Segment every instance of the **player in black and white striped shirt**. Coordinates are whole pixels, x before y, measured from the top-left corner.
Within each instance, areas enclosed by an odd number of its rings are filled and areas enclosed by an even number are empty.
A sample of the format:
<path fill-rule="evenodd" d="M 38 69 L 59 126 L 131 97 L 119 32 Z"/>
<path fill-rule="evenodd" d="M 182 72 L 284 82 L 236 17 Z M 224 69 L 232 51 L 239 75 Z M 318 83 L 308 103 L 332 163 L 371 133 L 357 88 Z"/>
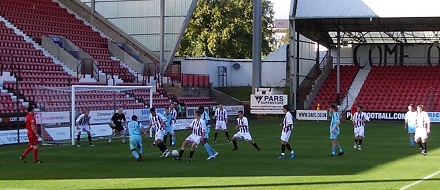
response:
<path fill-rule="evenodd" d="M 214 143 L 216 143 L 219 129 L 225 131 L 225 135 L 227 138 L 229 143 L 230 142 L 231 142 L 227 128 L 228 117 L 226 109 L 224 109 L 222 104 L 219 104 L 219 109 L 218 107 L 215 111 L 215 115 L 216 122 L 214 138 Z"/>
<path fill-rule="evenodd" d="M 232 138 L 232 140 L 234 147 L 232 150 L 233 151 L 238 150 L 237 143 L 236 139 L 243 139 L 247 141 L 255 147 L 257 151 L 260 151 L 260 149 L 258 146 L 252 139 L 249 129 L 248 119 L 247 118 L 243 116 L 243 111 L 239 111 L 238 113 L 237 124 L 236 129 L 240 129 L 239 130 Z"/>
<path fill-rule="evenodd" d="M 201 115 L 200 111 L 196 111 L 195 114 L 195 118 L 190 125 L 191 126 L 186 127 L 186 129 L 190 129 L 192 130 L 192 134 L 188 136 L 182 145 L 179 154 L 179 156 L 174 158 L 176 160 L 182 160 L 182 157 L 185 149 L 188 144 L 191 144 L 191 151 L 189 157 L 189 161 L 191 161 L 195 151 L 195 149 L 200 143 L 206 132 L 206 125 L 203 119 L 201 119 Z"/>
<path fill-rule="evenodd" d="M 170 153 L 170 152 L 167 148 L 165 143 L 162 141 L 164 136 L 166 126 L 165 123 L 167 120 L 162 114 L 158 113 L 156 113 L 156 109 L 153 107 L 154 108 L 150 108 L 150 117 L 149 119 L 150 123 L 148 128 L 146 131 L 148 132 L 154 125 L 155 131 L 156 129 L 155 139 L 155 143 L 162 153 L 161 157 L 168 157 Z"/>
<path fill-rule="evenodd" d="M 91 137 L 91 133 L 90 122 L 91 118 L 89 115 L 89 110 L 87 109 L 85 109 L 82 114 L 78 117 L 76 121 L 77 137 L 77 147 L 80 147 L 80 140 L 81 132 L 87 132 L 88 136 L 89 145 L 91 146 L 95 146 L 92 143 Z"/>
<path fill-rule="evenodd" d="M 364 136 L 365 126 L 365 122 L 368 121 L 369 121 L 369 117 L 363 112 L 362 113 L 362 108 L 361 106 L 357 106 L 357 112 L 353 115 L 352 120 L 354 127 L 354 131 L 355 141 L 354 148 L 360 150 L 362 150 L 361 145 L 362 147 L 362 143 Z"/>

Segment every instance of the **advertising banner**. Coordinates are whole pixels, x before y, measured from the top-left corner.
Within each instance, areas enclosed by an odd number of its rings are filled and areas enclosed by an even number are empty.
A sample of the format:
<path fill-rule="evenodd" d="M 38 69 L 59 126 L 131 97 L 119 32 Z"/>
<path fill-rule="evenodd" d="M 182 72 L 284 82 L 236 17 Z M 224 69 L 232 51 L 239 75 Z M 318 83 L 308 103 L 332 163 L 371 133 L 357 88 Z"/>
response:
<path fill-rule="evenodd" d="M 37 112 L 35 113 L 35 117 L 37 124 L 42 124 L 42 123 L 46 124 L 65 123 L 69 123 L 70 121 L 70 112 L 68 111 L 62 111 L 60 112 Z"/>
<path fill-rule="evenodd" d="M 296 115 L 296 119 L 301 120 L 312 120 L 316 121 L 320 120 L 325 121 L 328 119 L 328 112 L 325 110 L 297 110 Z"/>
<path fill-rule="evenodd" d="M 0 145 L 10 144 L 14 144 L 18 143 L 18 138 L 20 138 L 20 143 L 23 143 L 28 142 L 27 131 L 26 129 L 19 129 L 20 135 L 18 136 L 17 130 L 12 130 L 0 131 Z M 41 141 L 41 138 L 38 140 Z"/>
<path fill-rule="evenodd" d="M 282 110 L 283 105 L 287 105 L 288 104 L 288 100 L 287 95 L 251 95 L 250 100 L 251 98 L 251 113 L 254 114 L 284 114 Z"/>

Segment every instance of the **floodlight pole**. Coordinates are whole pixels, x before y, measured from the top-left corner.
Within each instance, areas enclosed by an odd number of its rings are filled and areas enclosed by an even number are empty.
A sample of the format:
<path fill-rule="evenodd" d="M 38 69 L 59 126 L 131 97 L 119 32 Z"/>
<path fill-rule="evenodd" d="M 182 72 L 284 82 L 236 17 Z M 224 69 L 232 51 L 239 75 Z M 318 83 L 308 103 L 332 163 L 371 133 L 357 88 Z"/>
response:
<path fill-rule="evenodd" d="M 337 88 L 336 101 L 337 105 L 340 105 L 340 44 L 341 46 L 340 39 L 340 28 L 338 25 L 337 34 L 337 79 L 336 83 Z"/>
<path fill-rule="evenodd" d="M 163 80 L 162 76 L 165 71 L 165 67 L 166 63 L 164 63 L 164 33 L 165 27 L 164 29 L 165 21 L 165 0 L 160 0 L 160 46 L 159 67 L 159 71 L 158 82 L 159 86 L 162 86 Z"/>
<path fill-rule="evenodd" d="M 261 87 L 261 69 L 262 37 L 262 0 L 254 0 L 253 3 L 253 38 L 252 57 L 253 61 L 252 62 L 252 94 L 255 94 L 255 89 Z"/>

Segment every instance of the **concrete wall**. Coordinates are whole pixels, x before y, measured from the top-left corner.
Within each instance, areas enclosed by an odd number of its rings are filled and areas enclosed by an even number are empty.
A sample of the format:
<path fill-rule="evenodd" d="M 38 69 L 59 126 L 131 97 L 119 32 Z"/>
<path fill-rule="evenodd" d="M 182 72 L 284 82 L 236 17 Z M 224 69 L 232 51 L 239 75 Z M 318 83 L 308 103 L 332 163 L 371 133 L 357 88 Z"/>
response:
<path fill-rule="evenodd" d="M 219 74 L 218 67 L 222 66 L 227 67 L 226 86 L 250 86 L 252 83 L 252 60 L 244 59 L 228 59 L 208 58 L 204 57 L 200 58 L 184 58 L 180 57 L 175 59 L 175 61 L 181 61 L 181 69 L 182 73 L 189 74 L 208 74 L 210 77 L 210 81 L 213 85 L 213 87 L 220 87 Z M 268 62 L 262 61 L 262 86 L 269 87 L 285 87 L 286 66 L 286 62 Z M 240 69 L 234 69 L 233 66 L 235 64 L 240 64 Z"/>
<path fill-rule="evenodd" d="M 61 61 L 67 66 L 75 72 L 78 72 L 77 68 L 78 62 L 78 61 L 76 58 L 66 51 L 61 47 L 54 43 L 51 39 L 44 35 L 42 37 L 42 47 L 44 48 L 53 55 Z"/>
<path fill-rule="evenodd" d="M 116 57 L 123 62 L 129 67 L 138 73 L 142 73 L 143 71 L 144 65 L 138 61 L 129 54 L 120 48 L 115 44 L 111 42 L 108 42 L 108 48 L 112 56 Z"/>

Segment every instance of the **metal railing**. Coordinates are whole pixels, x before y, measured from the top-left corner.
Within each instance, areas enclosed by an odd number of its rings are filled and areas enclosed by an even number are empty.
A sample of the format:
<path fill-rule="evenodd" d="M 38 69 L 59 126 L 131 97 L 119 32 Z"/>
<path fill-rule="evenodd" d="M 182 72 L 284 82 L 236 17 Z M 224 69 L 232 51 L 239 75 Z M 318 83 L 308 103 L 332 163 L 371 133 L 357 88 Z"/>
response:
<path fill-rule="evenodd" d="M 90 74 L 92 78 L 99 82 L 99 69 L 96 62 L 92 59 L 82 59 L 77 66 L 77 77 L 80 78 L 84 78 L 86 74 Z"/>

